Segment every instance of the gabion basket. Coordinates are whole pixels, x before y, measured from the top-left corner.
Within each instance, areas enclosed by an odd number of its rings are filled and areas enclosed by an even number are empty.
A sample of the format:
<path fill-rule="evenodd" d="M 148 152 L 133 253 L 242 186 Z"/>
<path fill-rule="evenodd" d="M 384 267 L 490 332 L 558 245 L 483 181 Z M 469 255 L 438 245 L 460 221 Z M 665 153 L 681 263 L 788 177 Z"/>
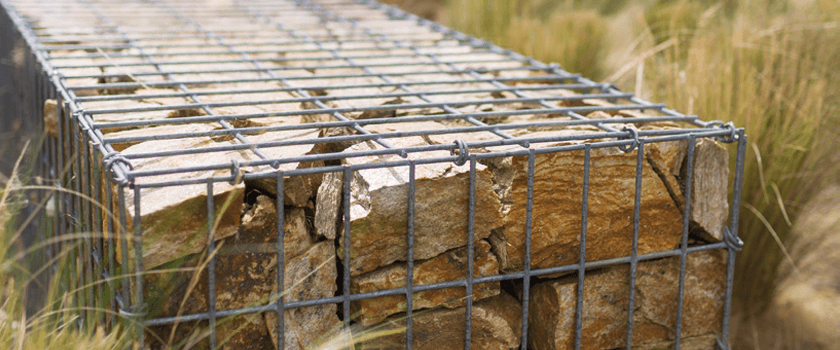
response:
<path fill-rule="evenodd" d="M 31 209 L 48 228 L 47 260 L 79 326 L 131 331 L 141 347 L 258 348 L 286 349 L 353 343 L 360 348 L 519 348 L 524 349 L 727 348 L 735 254 L 742 247 L 737 231 L 746 135 L 734 125 L 687 115 L 494 45 L 374 1 L 328 0 L 192 1 L 2 1 L 0 50 L 12 69 L 3 70 L 3 84 L 17 93 L 5 96 L 4 124 L 19 122 L 44 135 L 33 177 L 53 189 L 34 191 Z M 736 143 L 731 177 L 728 144 Z"/>

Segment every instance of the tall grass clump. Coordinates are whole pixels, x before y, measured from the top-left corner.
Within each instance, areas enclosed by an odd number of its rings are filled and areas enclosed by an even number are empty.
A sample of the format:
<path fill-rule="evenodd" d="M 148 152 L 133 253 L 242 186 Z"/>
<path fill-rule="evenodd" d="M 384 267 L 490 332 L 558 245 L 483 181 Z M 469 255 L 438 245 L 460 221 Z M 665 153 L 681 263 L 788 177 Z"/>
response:
<path fill-rule="evenodd" d="M 726 120 L 744 128 L 749 138 L 745 168 L 739 234 L 747 244 L 738 256 L 736 268 L 735 300 L 746 316 L 761 312 L 771 298 L 780 264 L 797 264 L 785 247 L 796 237 L 790 237 L 791 226 L 805 200 L 821 189 L 827 181 L 838 179 L 837 165 L 827 162 L 838 150 L 837 132 L 840 92 L 837 79 L 840 69 L 840 12 L 826 13 L 819 10 L 819 1 L 800 8 L 794 3 L 778 1 L 737 2 L 730 14 L 723 3 L 708 5 L 700 11 L 686 12 L 677 8 L 695 6 L 682 1 L 652 6 L 647 19 L 658 19 L 650 27 L 667 28 L 663 40 L 675 38 L 674 45 L 645 61 L 645 96 L 708 120 Z M 681 20 L 694 26 L 682 29 L 673 27 Z M 686 13 L 695 14 L 696 18 L 686 18 Z M 734 166 L 734 152 L 730 160 Z"/>
<path fill-rule="evenodd" d="M 605 37 L 607 33 L 607 21 L 595 10 L 572 4 L 562 4 L 556 1 L 520 1 L 514 0 L 470 1 L 454 0 L 449 2 L 449 24 L 465 33 L 488 39 L 495 44 L 528 56 L 532 56 L 544 61 L 560 63 L 565 70 L 581 73 L 589 77 L 602 75 L 604 68 L 599 58 L 605 54 Z"/>
<path fill-rule="evenodd" d="M 30 258 L 35 255 L 45 246 L 44 242 L 37 242 L 31 247 L 25 247 L 21 242 L 23 231 L 22 227 L 32 220 L 32 216 L 22 217 L 23 207 L 29 199 L 25 195 L 26 191 L 36 189 L 42 186 L 27 184 L 25 173 L 21 171 L 21 156 L 12 172 L 0 185 L 0 348 L 18 350 L 69 349 L 109 350 L 126 348 L 129 344 L 119 331 L 106 333 L 103 328 L 94 326 L 84 329 L 77 327 L 80 310 L 70 303 L 70 297 L 86 287 L 66 289 L 56 287 L 45 289 L 43 275 L 49 270 L 39 266 L 29 266 Z M 26 292 L 30 288 L 36 288 L 40 292 L 46 293 L 43 307 L 32 313 L 27 311 L 27 306 L 35 301 L 27 299 L 33 294 Z M 51 263 L 61 262 L 60 266 L 69 266 L 69 248 L 57 254 Z M 58 286 L 58 272 L 48 284 Z M 42 209 L 45 203 L 39 203 Z M 46 226 L 39 229 L 46 230 Z"/>
<path fill-rule="evenodd" d="M 830 181 L 840 179 L 837 152 L 840 141 L 840 2 L 829 0 L 694 0 L 652 0 L 632 2 L 525 0 L 450 0 L 446 16 L 453 27 L 541 60 L 560 63 L 563 68 L 599 80 L 606 80 L 655 102 L 662 102 L 683 112 L 699 115 L 704 120 L 732 121 L 736 126 L 745 128 L 748 140 L 738 234 L 747 244 L 736 260 L 735 302 L 741 314 L 749 316 L 761 313 L 772 295 L 780 266 L 797 264 L 786 248 L 796 238 L 791 236 L 791 227 L 805 201 Z M 735 149 L 733 145 L 730 161 L 734 170 Z"/>

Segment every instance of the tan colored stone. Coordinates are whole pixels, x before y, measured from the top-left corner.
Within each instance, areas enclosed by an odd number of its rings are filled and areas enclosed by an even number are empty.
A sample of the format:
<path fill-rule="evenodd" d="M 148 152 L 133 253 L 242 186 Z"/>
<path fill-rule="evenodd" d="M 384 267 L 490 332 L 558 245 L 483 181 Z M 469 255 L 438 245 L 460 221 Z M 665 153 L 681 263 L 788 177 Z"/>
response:
<path fill-rule="evenodd" d="M 82 50 L 64 51 L 64 50 L 51 52 L 51 56 L 56 57 L 70 57 L 77 56 L 74 58 L 68 58 L 54 59 L 53 64 L 57 66 L 90 66 L 82 68 L 60 68 L 56 70 L 66 77 L 79 76 L 92 76 L 87 78 L 79 78 L 65 79 L 64 84 L 68 87 L 95 86 L 99 84 L 98 80 L 95 76 L 102 73 L 101 67 L 96 67 L 96 65 L 108 64 L 104 59 L 97 59 L 79 56 L 89 56 L 89 53 Z M 101 92 L 93 87 L 86 89 L 76 89 L 72 91 L 79 97 L 97 95 Z"/>
<path fill-rule="evenodd" d="M 181 97 L 159 98 L 161 97 L 144 98 L 143 95 L 162 94 L 169 94 L 177 92 L 177 90 L 150 88 L 148 89 L 144 88 L 129 92 L 137 97 L 129 100 L 115 100 L 93 101 L 80 102 L 81 107 L 87 110 L 107 110 L 118 109 L 116 110 L 139 108 L 157 108 L 163 105 L 180 105 L 192 103 L 188 98 Z M 95 122 L 115 122 L 161 120 L 169 118 L 175 118 L 189 116 L 196 116 L 205 115 L 204 111 L 196 107 L 187 107 L 189 108 L 142 111 L 134 111 L 97 114 L 92 115 Z M 136 127 L 118 127 L 116 128 L 104 128 L 100 130 L 105 134 L 125 129 L 138 128 Z M 127 93 L 125 90 L 118 93 Z"/>
<path fill-rule="evenodd" d="M 154 136 L 178 133 L 185 133 L 206 132 L 216 129 L 210 124 L 203 124 L 193 123 L 191 124 L 181 124 L 154 126 L 146 128 L 122 130 L 105 134 L 105 138 L 115 150 L 121 152 L 130 147 L 141 143 L 140 141 L 118 142 L 109 141 L 119 138 L 134 137 Z M 171 144 L 173 140 L 151 140 L 146 142 L 151 142 L 145 146 L 149 146 L 153 143 L 161 144 L 163 148 L 167 144 Z M 194 142 L 198 143 L 202 141 L 206 141 L 206 138 L 180 138 L 181 140 L 190 139 Z"/>
<path fill-rule="evenodd" d="M 202 251 L 207 245 L 208 228 L 207 211 L 207 186 L 202 184 L 144 188 L 140 190 L 140 212 L 143 252 L 143 265 L 146 270 L 174 259 Z M 244 184 L 231 185 L 226 182 L 216 182 L 213 187 L 215 228 L 214 238 L 218 240 L 235 234 L 238 230 L 244 191 Z M 231 151 L 222 153 L 202 153 L 163 157 L 130 159 L 135 171 L 159 170 L 219 163 L 220 159 L 234 158 L 243 161 L 254 157 L 245 151 Z M 219 145 L 207 137 L 173 140 L 169 142 L 145 142 L 127 148 L 122 153 L 126 155 L 175 149 L 187 149 L 204 146 Z M 136 178 L 137 183 L 157 182 L 199 178 L 229 176 L 230 170 L 224 170 L 175 173 L 145 178 Z M 135 214 L 134 190 L 127 190 L 125 197 L 125 203 L 129 233 L 134 234 L 134 221 L 138 219 Z M 134 258 L 134 249 L 129 246 L 128 255 L 131 262 Z M 117 252 L 117 259 L 122 263 L 122 254 Z"/>
<path fill-rule="evenodd" d="M 532 269 L 553 267 L 577 263 L 579 259 L 580 243 L 584 151 L 542 153 L 535 157 L 535 167 L 531 255 Z M 626 154 L 612 147 L 591 150 L 586 258 L 590 261 L 629 256 L 632 246 L 637 149 Z M 681 238 L 681 213 L 660 178 L 647 161 L 642 162 L 642 184 L 638 252 L 644 254 L 676 248 Z M 503 235 L 506 243 L 493 247 L 507 258 L 501 261 L 504 271 L 521 271 L 524 263 L 528 157 L 513 157 L 507 170 L 504 163 L 493 171 L 498 175 L 496 183 L 501 186 L 502 202 L 508 205 Z M 646 149 L 656 148 L 656 144 L 649 144 Z"/>
<path fill-rule="evenodd" d="M 218 311 L 253 307 L 268 304 L 275 283 L 277 258 L 276 212 L 273 200 L 261 195 L 252 209 L 246 213 L 237 235 L 222 240 L 217 243 L 218 252 L 215 259 L 215 306 Z M 146 303 L 152 307 L 149 314 L 155 317 L 167 317 L 205 312 L 208 310 L 208 276 L 206 268 L 206 257 L 192 255 L 181 261 L 171 262 L 160 269 L 152 271 L 144 280 L 144 292 Z M 263 316 L 259 314 L 249 314 L 219 319 L 217 325 L 217 342 L 233 348 L 274 349 Z M 305 220 L 304 211 L 299 208 L 287 208 L 284 215 L 285 241 L 285 256 L 290 267 L 299 264 L 298 256 L 307 251 L 312 244 Z M 207 326 L 187 321 L 176 329 L 176 341 L 188 338 L 191 328 Z M 150 327 L 151 339 L 159 337 L 167 339 L 172 327 Z M 201 270 L 195 285 L 190 289 L 190 282 L 195 276 L 197 268 Z M 179 268 L 187 270 L 181 272 L 167 271 L 166 268 Z"/>
<path fill-rule="evenodd" d="M 413 280 L 414 286 L 465 279 L 467 266 L 467 247 L 461 247 L 444 253 L 428 260 L 415 262 Z M 407 271 L 407 263 L 395 263 L 358 276 L 351 280 L 351 292 L 357 294 L 404 287 L 406 283 Z M 356 321 L 367 326 L 383 321 L 387 316 L 406 311 L 407 306 L 404 294 L 360 300 L 351 305 L 353 315 L 357 317 Z M 416 292 L 413 299 L 413 310 L 443 306 L 450 308 L 460 307 L 466 303 L 465 288 L 459 287 Z M 498 275 L 498 261 L 490 251 L 490 245 L 484 241 L 476 242 L 473 270 L 473 277 Z M 501 290 L 498 282 L 475 284 L 473 290 L 473 302 L 498 294 Z"/>
<path fill-rule="evenodd" d="M 243 114 L 258 114 L 297 111 L 299 103 L 265 103 L 266 101 L 287 100 L 297 97 L 290 93 L 281 91 L 257 92 L 232 94 L 228 93 L 222 94 L 207 94 L 197 96 L 205 103 L 236 103 L 236 105 L 226 106 L 222 105 L 211 107 L 215 112 L 222 115 Z M 280 85 L 276 82 L 249 82 L 247 83 L 225 84 L 221 86 L 195 87 L 189 88 L 193 92 L 209 92 L 222 90 L 229 91 L 245 91 L 279 89 Z M 273 117 L 269 116 L 248 119 L 259 124 L 272 126 L 298 122 L 300 118 L 299 116 L 287 116 Z M 252 64 L 248 63 L 245 68 L 254 68 Z M 243 106 L 241 102 L 252 102 Z"/>
<path fill-rule="evenodd" d="M 315 205 L 316 205 L 314 223 L 316 234 L 325 237 L 330 240 L 334 240 L 336 236 L 337 226 L 339 223 L 343 184 L 343 173 L 328 173 L 323 176 L 323 180 L 318 189 Z"/>
<path fill-rule="evenodd" d="M 58 137 L 58 125 L 59 121 L 57 101 L 53 99 L 48 99 L 44 101 L 43 111 L 44 131 L 49 135 L 54 137 Z"/>
<path fill-rule="evenodd" d="M 596 271 L 587 271 L 585 277 L 583 317 L 582 349 L 612 349 L 622 347 L 625 343 L 629 295 L 629 265 L 623 264 Z M 664 259 L 640 262 L 637 267 L 633 331 L 633 345 L 644 345 L 666 341 L 673 338 L 677 308 L 680 262 L 679 256 Z M 726 253 L 718 250 L 689 253 L 686 267 L 685 294 L 681 336 L 687 338 L 719 333 L 725 290 Z M 574 349 L 577 276 L 569 276 L 563 278 L 537 284 L 531 290 L 530 305 L 541 305 L 531 308 L 529 315 L 529 332 L 528 337 L 530 349 Z"/>
<path fill-rule="evenodd" d="M 397 261 L 406 259 L 407 249 L 409 170 L 404 166 L 360 170 L 355 172 L 351 184 L 350 214 L 351 226 L 351 272 L 354 276 Z M 467 238 L 469 195 L 469 163 L 459 166 L 447 162 L 416 166 L 415 197 L 415 259 L 428 259 L 452 248 L 464 246 Z M 475 239 L 485 239 L 493 228 L 501 227 L 500 203 L 492 187 L 491 174 L 484 165 L 476 164 L 475 219 Z M 400 160 L 399 155 L 352 157 L 343 160 L 347 164 L 364 164 Z M 398 147 L 407 147 L 429 145 L 421 137 L 387 140 Z M 348 148 L 345 152 L 356 152 L 384 149 L 379 145 L 369 141 Z M 421 154 L 409 153 L 408 159 L 448 157 L 450 152 L 436 151 Z M 343 259 L 344 239 L 343 229 L 339 235 L 339 257 Z"/>
<path fill-rule="evenodd" d="M 711 241 L 721 241 L 725 233 L 724 229 L 729 215 L 728 194 L 729 164 L 729 152 L 713 140 L 703 138 L 696 141 L 695 150 L 691 213 L 691 219 L 692 225 L 700 229 L 691 231 L 699 234 L 704 238 Z"/>
<path fill-rule="evenodd" d="M 471 349 L 506 350 L 520 347 L 521 338 L 521 305 L 511 296 L 503 292 L 498 295 L 474 303 L 472 308 Z M 412 348 L 419 350 L 448 350 L 465 349 L 465 307 L 454 309 L 437 309 L 413 313 L 412 324 Z M 377 337 L 359 344 L 365 349 L 397 349 L 404 348 L 405 340 L 405 315 L 400 316 L 392 316 L 379 326 L 364 332 L 389 331 L 396 331 L 400 333 Z"/>
<path fill-rule="evenodd" d="M 285 302 L 312 300 L 333 297 L 336 290 L 336 278 L 335 249 L 332 241 L 325 241 L 316 244 L 303 254 L 286 262 L 283 297 Z M 336 314 L 337 307 L 334 303 L 290 309 L 284 311 L 284 341 L 285 349 L 293 350 L 309 348 L 327 340 L 332 333 L 338 331 L 339 320 Z M 272 341 L 277 340 L 277 313 L 269 311 L 264 314 Z M 272 294 L 275 296 L 279 293 L 275 284 Z"/>

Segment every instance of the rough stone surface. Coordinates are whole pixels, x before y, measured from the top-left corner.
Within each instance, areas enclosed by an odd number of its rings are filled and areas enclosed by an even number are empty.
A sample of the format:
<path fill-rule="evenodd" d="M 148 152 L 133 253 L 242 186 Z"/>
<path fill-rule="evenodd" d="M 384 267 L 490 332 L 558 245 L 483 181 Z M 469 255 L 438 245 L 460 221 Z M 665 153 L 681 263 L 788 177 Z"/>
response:
<path fill-rule="evenodd" d="M 337 274 L 335 260 L 335 249 L 332 241 L 326 241 L 316 244 L 303 254 L 286 262 L 283 297 L 285 302 L 304 301 L 332 297 L 336 291 L 336 280 Z M 339 320 L 336 314 L 336 304 L 323 304 L 320 305 L 289 309 L 284 312 L 284 323 L 285 349 L 292 350 L 310 348 L 328 339 L 331 334 L 338 331 Z M 277 312 L 265 312 L 265 318 L 272 341 L 277 340 Z M 278 296 L 277 283 L 271 294 Z"/>
<path fill-rule="evenodd" d="M 261 195 L 252 209 L 246 213 L 237 235 L 224 239 L 217 243 L 218 252 L 215 261 L 215 274 L 216 310 L 231 310 L 268 304 L 276 280 L 276 241 L 276 212 L 273 200 Z M 201 256 L 192 256 L 179 263 L 171 263 L 149 275 L 144 281 L 144 295 L 154 317 L 183 315 L 204 312 L 208 309 L 208 281 L 206 267 L 207 260 Z M 262 314 L 250 314 L 222 319 L 217 324 L 217 341 L 231 348 L 274 349 Z M 288 208 L 285 212 L 285 255 L 291 267 L 300 261 L 295 259 L 312 245 L 303 210 L 299 208 Z M 178 326 L 176 341 L 189 337 L 189 330 L 198 325 L 194 321 Z M 172 327 L 153 327 L 150 334 L 166 339 Z M 195 276 L 195 268 L 203 268 L 194 286 L 190 289 L 190 283 Z M 167 272 L 166 268 L 187 268 L 181 272 Z"/>
<path fill-rule="evenodd" d="M 360 170 L 355 172 L 351 184 L 350 218 L 351 222 L 351 274 L 358 275 L 406 258 L 407 250 L 409 169 L 404 166 Z M 415 197 L 415 259 L 428 259 L 452 248 L 464 246 L 467 238 L 469 197 L 469 163 L 462 166 L 447 162 L 416 166 Z M 475 191 L 475 240 L 488 237 L 491 230 L 502 225 L 499 200 L 492 187 L 491 175 L 485 166 L 477 163 Z M 346 158 L 346 164 L 365 164 L 401 160 L 397 155 Z M 399 147 L 429 145 L 423 138 L 414 137 L 390 141 Z M 346 152 L 377 150 L 383 148 L 372 142 L 364 142 L 348 148 Z M 437 151 L 420 155 L 409 153 L 408 159 L 438 157 L 449 157 L 449 152 Z M 339 235 L 339 257 L 343 259 L 344 239 L 343 229 Z"/>
<path fill-rule="evenodd" d="M 466 278 L 468 252 L 466 247 L 461 247 L 424 261 L 415 261 L 413 281 L 414 286 L 451 281 Z M 405 287 L 407 274 L 407 263 L 396 263 L 361 275 L 351 280 L 351 292 L 355 294 Z M 351 304 L 352 314 L 359 317 L 355 320 L 366 326 L 380 322 L 390 315 L 406 311 L 407 306 L 405 295 L 395 295 L 361 300 Z M 462 306 L 466 303 L 465 295 L 466 289 L 461 287 L 416 292 L 414 295 L 413 310 L 443 306 L 450 308 Z M 475 258 L 473 268 L 473 277 L 484 277 L 498 274 L 498 261 L 490 251 L 490 245 L 484 241 L 478 241 L 475 246 Z M 501 290 L 498 282 L 489 283 L 475 284 L 473 288 L 473 300 L 475 301 L 498 294 Z"/>
<path fill-rule="evenodd" d="M 343 184 L 343 173 L 328 173 L 323 176 L 322 182 L 318 189 L 315 204 L 316 206 L 314 224 L 315 228 L 317 234 L 331 240 L 336 239 L 337 226 L 339 223 Z"/>
<path fill-rule="evenodd" d="M 202 184 L 144 188 L 140 190 L 140 212 L 144 269 L 153 268 L 171 260 L 202 251 L 207 245 L 208 230 L 207 203 L 207 184 Z M 215 182 L 213 188 L 215 227 L 214 238 L 218 240 L 235 234 L 238 230 L 245 186 L 241 184 L 231 185 L 226 182 Z M 253 156 L 243 151 L 232 151 L 221 153 L 202 153 L 156 158 L 130 159 L 135 171 L 168 169 L 218 163 L 218 159 L 236 158 L 243 161 Z M 175 149 L 183 149 L 218 144 L 208 138 L 192 138 L 162 142 L 145 142 L 129 147 L 122 152 L 127 155 Z M 200 178 L 229 176 L 229 170 L 218 170 L 167 174 L 148 178 L 137 178 L 136 183 L 168 181 Z M 133 190 L 126 190 L 125 203 L 129 235 L 133 235 L 136 216 Z M 129 246 L 128 255 L 131 262 L 134 258 L 134 248 Z M 122 254 L 117 252 L 117 259 L 122 263 Z"/>
<path fill-rule="evenodd" d="M 472 308 L 471 349 L 506 350 L 519 347 L 521 340 L 521 305 L 511 296 L 503 292 L 498 295 L 474 303 Z M 414 313 L 412 317 L 413 336 L 411 348 L 421 350 L 448 350 L 465 349 L 465 307 L 454 309 L 438 309 Z M 396 330 L 400 333 L 375 338 L 360 344 L 364 349 L 397 349 L 404 348 L 405 340 L 405 316 L 391 316 L 379 327 L 372 330 Z"/>
<path fill-rule="evenodd" d="M 44 131 L 49 135 L 54 137 L 58 137 L 58 125 L 59 121 L 58 112 L 57 101 L 53 99 L 48 99 L 44 101 L 43 111 Z"/>
<path fill-rule="evenodd" d="M 579 259 L 582 205 L 584 151 L 539 154 L 535 158 L 534 198 L 531 257 L 532 269 L 553 267 L 576 263 Z M 636 165 L 637 161 L 636 151 L 624 153 L 615 149 L 602 148 L 591 150 L 586 258 L 590 261 L 629 256 L 632 248 Z M 681 213 L 659 176 L 647 161 L 642 162 L 642 185 L 638 253 L 643 254 L 676 248 L 681 237 Z M 508 206 L 503 234 L 505 244 L 496 244 L 494 248 L 502 259 L 503 270 L 514 271 L 523 269 L 526 233 L 525 229 L 528 163 L 528 157 L 512 157 L 509 167 L 505 162 L 493 167 L 503 204 Z M 646 148 L 656 148 L 655 143 Z"/>
<path fill-rule="evenodd" d="M 126 93 L 136 95 L 137 99 L 125 100 L 114 100 L 94 101 L 80 102 L 81 106 L 87 110 L 110 110 L 114 109 L 119 110 L 131 108 L 140 108 L 159 107 L 162 105 L 175 105 L 190 104 L 192 100 L 181 97 L 174 97 L 164 98 L 154 97 L 144 98 L 143 95 L 166 94 L 172 94 L 174 90 L 150 88 L 134 89 L 132 87 L 131 91 L 100 91 L 100 94 Z M 204 111 L 196 107 L 190 108 L 127 112 L 106 113 L 93 115 L 93 119 L 97 122 L 118 122 L 162 119 L 204 115 Z M 138 127 L 113 127 L 101 129 L 104 134 L 125 129 L 132 129 Z"/>
<path fill-rule="evenodd" d="M 724 236 L 724 230 L 729 215 L 728 194 L 729 162 L 729 152 L 711 139 L 698 139 L 695 145 L 695 152 L 692 194 L 691 219 L 692 225 L 697 227 L 691 231 L 710 241 L 721 241 Z"/>
<path fill-rule="evenodd" d="M 629 295 L 629 266 L 625 264 L 596 271 L 586 271 L 583 301 L 583 336 L 581 341 L 583 349 L 612 349 L 622 347 L 625 343 Z M 641 346 L 673 339 L 677 307 L 680 257 L 671 257 L 666 259 L 640 262 L 637 267 L 634 321 L 633 326 L 633 345 Z M 688 254 L 686 269 L 684 308 L 681 337 L 695 337 L 719 333 L 725 289 L 725 251 L 714 250 Z M 529 346 L 535 350 L 574 349 L 577 276 L 568 276 L 563 278 L 536 284 L 531 290 L 531 305 L 542 305 L 532 308 L 529 314 Z"/>
<path fill-rule="evenodd" d="M 87 57 L 82 56 L 89 56 L 89 53 L 83 50 L 61 50 L 51 52 L 52 57 L 68 57 L 75 56 L 75 58 L 65 58 L 61 60 L 61 65 L 74 66 L 87 66 L 109 64 L 106 60 Z M 102 74 L 102 69 L 98 67 L 86 67 L 84 68 L 64 68 L 59 70 L 64 76 L 82 76 L 80 75 L 91 76 Z M 88 77 L 90 78 L 66 79 L 64 84 L 69 87 L 94 86 L 100 83 L 96 77 Z M 90 88 L 84 89 L 77 89 L 73 92 L 79 97 L 97 95 L 103 93 L 102 89 Z"/>
<path fill-rule="evenodd" d="M 107 134 L 107 138 L 115 141 L 109 141 L 114 150 L 121 152 L 132 146 L 140 144 L 140 141 L 116 142 L 118 138 L 140 137 L 156 135 L 155 136 L 178 133 L 192 133 L 205 132 L 214 130 L 213 126 L 209 124 L 192 123 L 190 124 L 183 124 L 165 125 L 136 129 L 131 129 L 116 131 Z M 158 144 L 164 147 L 173 143 L 173 140 L 152 140 L 141 142 L 147 144 L 142 147 L 150 147 L 154 144 Z M 205 138 L 179 138 L 185 142 L 191 142 L 195 145 L 200 145 L 208 140 Z M 206 143 L 207 147 L 212 144 Z"/>

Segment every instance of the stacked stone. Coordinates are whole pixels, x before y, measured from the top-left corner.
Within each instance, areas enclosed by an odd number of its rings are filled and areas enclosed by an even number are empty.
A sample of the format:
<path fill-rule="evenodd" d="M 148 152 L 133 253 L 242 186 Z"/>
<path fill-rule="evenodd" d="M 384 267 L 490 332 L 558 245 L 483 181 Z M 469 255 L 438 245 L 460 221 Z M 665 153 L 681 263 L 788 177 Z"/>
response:
<path fill-rule="evenodd" d="M 284 178 L 283 193 L 279 193 L 275 178 L 212 184 L 213 218 L 209 224 L 207 184 L 142 188 L 137 209 L 133 191 L 126 191 L 125 203 L 114 203 L 113 212 L 126 211 L 129 232 L 140 219 L 143 257 L 134 257 L 133 241 L 125 253 L 118 243 L 113 252 L 118 262 L 133 269 L 132 261 L 141 260 L 145 272 L 142 288 L 150 317 L 170 317 L 219 311 L 272 304 L 282 294 L 285 302 L 315 300 L 341 295 L 344 271 L 349 270 L 351 294 L 405 287 L 408 274 L 409 168 L 404 166 L 360 169 L 346 182 L 342 172 Z M 525 268 L 528 156 L 513 156 L 479 160 L 474 166 L 474 214 L 472 271 L 468 271 L 471 164 L 436 163 L 415 166 L 413 285 L 418 286 L 521 271 Z M 644 144 L 638 247 L 639 255 L 679 248 L 682 236 L 684 193 L 692 185 L 691 238 L 699 242 L 721 242 L 727 214 L 728 152 L 711 140 L 696 140 L 692 183 L 686 183 L 687 141 Z M 448 128 L 472 126 L 462 119 L 401 123 L 398 117 L 543 108 L 535 104 L 497 101 L 518 96 L 510 92 L 428 95 L 432 100 L 454 104 L 447 112 L 439 108 L 398 108 L 402 104 L 426 104 L 420 97 L 333 99 L 337 97 L 394 93 L 388 87 L 281 92 L 200 95 L 201 103 L 254 101 L 254 105 L 214 106 L 211 112 L 219 115 L 294 112 L 320 108 L 313 103 L 268 103 L 256 101 L 322 96 L 330 109 L 395 105 L 394 109 L 343 113 L 349 120 L 393 119 L 394 123 L 365 125 L 372 134 L 433 129 L 432 135 L 388 138 L 392 146 L 403 148 L 500 140 L 491 132 L 445 133 Z M 413 294 L 413 349 L 463 349 L 467 297 L 472 299 L 471 341 L 474 349 L 518 349 L 522 342 L 522 287 L 510 282 L 475 283 L 470 296 L 463 287 L 421 291 Z M 577 264 L 580 257 L 584 152 L 570 151 L 535 155 L 530 270 Z M 614 147 L 591 150 L 586 251 L 587 262 L 631 255 L 638 150 L 623 152 Z M 351 318 L 359 334 L 392 329 L 372 339 L 362 336 L 365 348 L 400 348 L 405 342 L 404 328 L 408 302 L 403 294 L 353 301 L 348 316 L 334 303 L 285 310 L 285 349 L 303 349 L 341 336 L 341 320 Z M 412 36 L 416 45 L 441 45 L 423 49 L 423 55 L 396 45 L 332 42 L 329 50 L 353 49 L 361 57 L 354 64 L 427 63 L 429 54 L 442 61 L 472 61 L 453 65 L 480 73 L 483 78 L 526 78 L 539 72 L 497 70 L 524 65 L 502 54 L 485 52 L 465 55 L 475 49 L 410 21 L 393 21 L 380 12 L 357 5 L 374 24 L 366 29 L 380 30 L 382 21 Z M 675 337 L 680 256 L 637 263 L 632 346 L 641 349 L 669 348 Z M 681 337 L 683 349 L 712 349 L 719 332 L 724 290 L 725 257 L 719 250 L 688 254 Z M 625 345 L 630 283 L 629 267 L 625 264 L 587 271 L 583 290 L 582 349 L 612 349 Z M 573 349 L 578 275 L 550 274 L 530 278 L 527 347 L 534 349 Z M 100 129 L 112 146 L 126 156 L 241 144 L 232 136 L 206 136 L 136 142 L 130 137 L 219 130 L 219 124 L 196 122 L 135 128 L 117 127 Z M 395 155 L 357 157 L 354 153 L 385 149 L 380 143 L 366 142 L 323 142 L 259 149 L 272 159 L 327 153 L 348 155 L 341 160 L 280 164 L 281 171 L 332 165 L 364 165 L 404 160 Z M 275 349 L 277 313 L 270 311 L 219 319 L 215 327 L 217 343 L 230 348 Z M 124 109 L 197 103 L 190 97 L 142 97 L 179 91 L 145 86 L 134 88 L 77 90 L 77 96 L 131 94 L 134 100 L 80 102 L 84 110 Z M 149 171 L 260 159 L 249 149 L 130 159 L 135 171 Z M 319 58 L 318 64 L 348 64 L 342 59 L 328 60 L 324 52 L 251 53 L 253 59 L 276 59 L 261 64 L 289 68 L 276 73 L 284 78 L 366 74 L 364 68 L 295 69 L 295 59 Z M 207 320 L 148 328 L 146 340 L 153 349 L 169 343 L 208 347 Z M 477 77 L 466 73 L 434 73 L 451 66 L 440 64 L 376 68 L 395 82 L 469 80 Z M 197 106 L 157 111 L 95 114 L 98 123 L 208 116 L 209 110 Z M 301 141 L 359 133 L 353 129 L 314 129 L 243 134 L 250 142 Z M 332 113 L 230 119 L 235 128 L 269 127 L 336 120 Z M 65 60 L 61 64 L 106 65 L 101 68 L 63 69 L 65 75 L 123 74 L 126 64 L 145 62 L 145 58 L 120 59 L 103 57 Z M 626 118 L 626 123 L 611 126 L 660 131 L 680 127 L 670 122 L 634 123 L 632 118 L 653 116 L 632 109 L 587 114 L 591 119 Z M 533 138 L 593 134 L 600 130 L 592 126 L 522 128 L 505 131 L 518 138 Z M 290 86 L 276 80 L 263 82 L 188 84 L 190 92 L 267 89 Z M 382 84 L 383 78 L 369 77 L 293 80 L 294 87 Z M 227 170 L 172 173 L 135 180 L 139 183 L 230 176 Z M 572 120 L 566 115 L 534 114 L 483 118 L 487 124 Z M 86 86 L 123 81 L 148 83 L 167 80 L 156 76 L 68 80 L 67 86 Z M 182 81 L 266 78 L 266 73 L 181 74 Z M 496 89 L 492 83 L 473 83 L 413 85 L 415 91 Z M 284 290 L 278 288 L 277 225 L 283 214 Z M 279 45 L 239 46 L 238 50 L 324 50 L 311 43 Z M 588 99 L 549 102 L 556 106 L 611 106 L 607 100 Z M 194 64 L 190 69 L 247 69 L 255 66 L 245 61 L 232 64 Z M 557 89 L 524 92 L 531 97 L 576 96 L 580 91 Z M 244 29 L 265 27 L 249 18 L 226 18 L 225 25 Z M 408 153 L 410 161 L 451 156 L 449 151 Z M 213 38 L 166 40 L 166 45 L 215 43 Z M 471 150 L 471 154 L 520 150 L 520 145 Z M 210 299 L 209 256 L 214 256 L 215 301 Z M 56 103 L 49 100 L 44 110 L 48 121 L 57 121 Z M 310 12 L 295 12 L 300 23 L 321 24 Z M 536 149 L 581 143 L 580 141 L 530 144 Z M 202 61 L 236 59 L 239 55 L 195 56 Z M 349 183 L 349 217 L 344 217 L 344 183 Z M 52 51 L 54 57 L 83 55 L 85 51 Z M 227 11 L 221 2 L 206 9 L 206 15 Z M 274 172 L 272 167 L 242 168 L 242 172 Z M 163 53 L 185 49 L 162 46 L 146 53 Z M 520 80 L 517 88 L 541 87 L 536 82 Z M 340 29 L 330 28 L 310 35 L 332 36 Z M 359 28 L 339 28 L 357 34 L 368 24 L 362 20 Z M 345 245 L 345 222 L 350 226 L 349 246 Z M 209 230 L 216 250 L 208 252 Z M 107 53 L 137 53 L 131 48 Z M 119 232 L 105 221 L 106 232 Z M 455 104 L 478 99 L 480 104 Z M 426 71 L 430 74 L 401 75 Z"/>

